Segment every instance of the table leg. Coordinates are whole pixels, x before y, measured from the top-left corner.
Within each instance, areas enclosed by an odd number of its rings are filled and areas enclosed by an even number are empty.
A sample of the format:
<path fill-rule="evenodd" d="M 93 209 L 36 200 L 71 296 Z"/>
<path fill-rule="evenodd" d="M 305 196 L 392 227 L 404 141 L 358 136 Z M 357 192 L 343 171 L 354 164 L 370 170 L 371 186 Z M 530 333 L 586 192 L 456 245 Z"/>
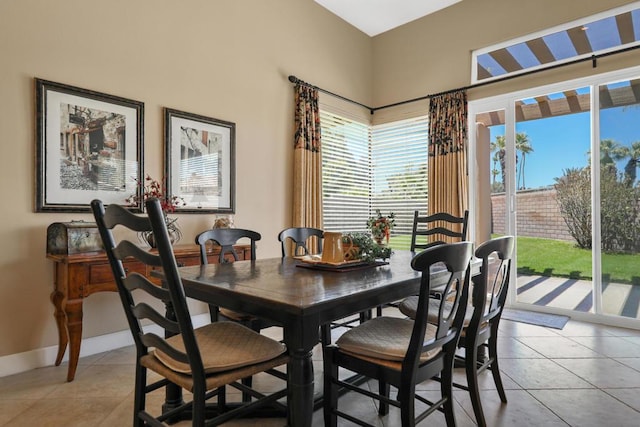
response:
<path fill-rule="evenodd" d="M 76 370 L 78 363 L 81 344 L 83 312 L 82 307 L 83 302 L 81 298 L 73 301 L 67 300 L 64 306 L 64 311 L 66 319 L 66 330 L 68 335 L 69 345 L 69 363 L 67 377 L 67 381 L 70 382 L 74 380 Z"/>
<path fill-rule="evenodd" d="M 288 392 L 289 426 L 294 427 L 309 427 L 312 423 L 314 400 L 314 372 L 312 360 L 312 351 L 303 349 L 290 352 L 291 359 L 288 365 Z"/>
<path fill-rule="evenodd" d="M 54 315 L 58 331 L 58 338 L 59 342 L 58 346 L 58 350 L 55 362 L 55 366 L 59 366 L 61 363 L 68 344 L 68 335 L 66 325 L 66 315 L 63 308 L 64 302 L 64 295 L 58 291 L 53 291 L 50 296 L 51 301 L 54 306 Z"/>

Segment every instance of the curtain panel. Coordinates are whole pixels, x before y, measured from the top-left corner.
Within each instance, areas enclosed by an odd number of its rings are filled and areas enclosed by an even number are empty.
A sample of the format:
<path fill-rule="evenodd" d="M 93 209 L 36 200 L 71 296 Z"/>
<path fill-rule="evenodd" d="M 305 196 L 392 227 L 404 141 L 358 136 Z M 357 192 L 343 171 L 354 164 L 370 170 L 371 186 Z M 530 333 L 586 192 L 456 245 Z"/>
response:
<path fill-rule="evenodd" d="M 428 214 L 433 214 L 439 212 L 446 212 L 461 218 L 468 207 L 467 120 L 467 98 L 466 91 L 457 91 L 451 93 L 435 96 L 430 99 L 429 114 L 429 153 L 428 176 Z"/>
<path fill-rule="evenodd" d="M 318 90 L 303 84 L 298 84 L 294 86 L 295 96 L 295 126 L 294 147 L 293 210 L 292 227 L 310 227 L 322 229 L 323 222 L 322 213 L 322 173 L 320 117 L 318 97 Z"/>

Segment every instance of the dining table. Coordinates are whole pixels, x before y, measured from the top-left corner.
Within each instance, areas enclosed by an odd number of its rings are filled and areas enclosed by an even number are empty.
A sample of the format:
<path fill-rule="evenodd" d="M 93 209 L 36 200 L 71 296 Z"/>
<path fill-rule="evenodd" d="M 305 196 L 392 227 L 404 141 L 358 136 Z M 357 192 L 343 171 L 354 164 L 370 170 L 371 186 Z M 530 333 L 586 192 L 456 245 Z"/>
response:
<path fill-rule="evenodd" d="M 230 263 L 183 267 L 179 269 L 186 295 L 197 300 L 264 318 L 283 327 L 283 340 L 287 347 L 290 358 L 287 368 L 288 388 L 287 407 L 288 426 L 296 427 L 311 426 L 314 407 L 314 376 L 312 360 L 312 349 L 319 343 L 319 328 L 337 320 L 415 294 L 419 291 L 421 273 L 413 270 L 410 264 L 415 252 L 397 250 L 384 262 L 366 263 L 354 263 L 333 268 L 324 264 L 311 263 L 292 257 L 262 259 Z M 445 283 L 448 276 L 443 268 L 440 272 L 431 272 L 432 284 Z"/>

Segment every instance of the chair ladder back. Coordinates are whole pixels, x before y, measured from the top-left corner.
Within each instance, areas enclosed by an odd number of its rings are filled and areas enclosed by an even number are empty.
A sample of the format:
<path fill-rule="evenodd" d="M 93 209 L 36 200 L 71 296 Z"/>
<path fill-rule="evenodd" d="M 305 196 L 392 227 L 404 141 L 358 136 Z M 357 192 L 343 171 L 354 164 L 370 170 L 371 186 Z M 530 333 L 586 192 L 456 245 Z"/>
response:
<path fill-rule="evenodd" d="M 466 306 L 463 302 L 467 301 L 470 276 L 470 262 L 473 251 L 471 242 L 460 242 L 449 244 L 443 244 L 429 248 L 414 257 L 411 264 L 414 270 L 422 272 L 421 282 L 418 305 L 414 322 L 414 328 L 406 358 L 412 363 L 417 363 L 421 353 L 437 347 L 443 346 L 457 338 L 462 328 Z M 439 300 L 438 313 L 435 338 L 430 342 L 424 343 L 424 337 L 428 322 L 429 298 L 431 292 L 432 268 L 435 264 L 444 265 L 447 270 L 441 274 L 449 274 L 443 294 L 448 296 Z"/>
<path fill-rule="evenodd" d="M 425 216 L 420 216 L 419 211 L 415 210 L 414 215 L 411 243 L 411 250 L 420 249 L 425 249 L 438 244 L 446 243 L 447 237 L 458 239 L 457 241 L 465 241 L 467 236 L 468 220 L 468 210 L 465 210 L 462 217 L 457 217 L 445 212 L 441 212 Z M 417 243 L 417 236 L 427 236 L 427 243 Z M 436 236 L 447 236 L 442 240 L 437 240 Z M 424 229 L 419 226 L 424 225 Z"/>
<path fill-rule="evenodd" d="M 230 262 L 224 256 L 231 253 L 235 261 L 240 260 L 234 246 L 240 239 L 247 238 L 250 240 L 251 252 L 251 259 L 256 260 L 256 241 L 261 240 L 261 235 L 255 231 L 243 229 L 229 228 L 221 228 L 204 231 L 196 236 L 195 243 L 200 246 L 200 252 L 201 264 L 208 264 L 206 245 L 207 241 L 212 241 L 221 246 L 219 257 L 219 263 L 226 263 Z"/>
<path fill-rule="evenodd" d="M 286 249 L 288 242 L 291 241 L 294 247 L 291 253 L 293 256 L 297 256 L 299 250 L 302 250 L 302 255 L 316 254 L 322 252 L 322 241 L 324 233 L 323 230 L 314 228 L 304 227 L 293 227 L 282 230 L 277 237 L 281 244 L 282 257 L 285 257 L 287 252 Z M 308 243 L 316 243 L 313 246 L 309 246 Z M 313 248 L 314 250 L 310 252 L 309 247 Z"/>
<path fill-rule="evenodd" d="M 505 304 L 507 295 L 514 247 L 514 240 L 512 236 L 505 236 L 487 241 L 478 247 L 475 253 L 476 257 L 482 260 L 480 275 L 474 279 L 474 291 L 472 297 L 472 304 L 474 308 L 474 318 L 477 311 L 479 319 L 471 319 L 471 323 L 487 323 L 500 314 Z"/>
<path fill-rule="evenodd" d="M 148 217 L 136 216 L 121 206 L 113 204 L 105 208 L 100 200 L 94 200 L 91 204 L 93 211 L 114 276 L 123 307 L 128 320 L 139 355 L 147 354 L 150 348 L 158 349 L 179 362 L 190 364 L 194 373 L 198 368 L 197 363 L 194 367 L 186 353 L 196 354 L 195 360 L 202 365 L 193 333 L 193 327 L 181 281 L 178 272 L 163 213 L 159 203 L 155 204 L 154 199 L 147 202 Z M 122 226 L 136 232 L 153 232 L 158 246 L 157 255 L 139 247 L 131 241 L 121 240 L 117 245 L 112 231 L 115 226 Z M 162 267 L 165 277 L 162 286 L 158 286 L 136 271 L 128 272 L 122 263 L 127 259 L 133 259 L 150 267 Z M 162 329 L 166 337 L 181 334 L 186 350 L 177 349 L 163 337 L 153 332 L 144 332 L 141 325 L 142 320 L 148 320 Z M 169 310 L 163 315 L 149 303 L 149 297 L 161 302 L 163 306 L 170 307 L 175 319 L 167 317 Z M 144 296 L 140 294 L 134 297 L 133 291 L 143 292 Z"/>

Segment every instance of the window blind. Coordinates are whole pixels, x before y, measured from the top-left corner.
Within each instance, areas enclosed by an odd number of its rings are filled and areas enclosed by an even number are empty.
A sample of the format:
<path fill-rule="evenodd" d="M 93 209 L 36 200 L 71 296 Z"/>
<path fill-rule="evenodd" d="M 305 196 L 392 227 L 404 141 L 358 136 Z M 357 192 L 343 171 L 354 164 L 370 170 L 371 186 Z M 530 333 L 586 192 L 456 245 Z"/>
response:
<path fill-rule="evenodd" d="M 395 215 L 395 227 L 391 234 L 396 235 L 410 235 L 412 230 L 413 214 L 416 209 L 424 213 L 427 208 L 427 163 L 428 125 L 427 116 L 409 119 L 373 126 L 371 130 L 372 138 L 371 150 L 373 175 L 372 192 L 372 210 L 380 209 L 382 215 L 387 215 L 392 211 Z"/>
<path fill-rule="evenodd" d="M 323 218 L 325 230 L 348 232 L 366 231 L 366 223 L 370 210 L 371 178 L 371 160 L 369 150 L 369 126 L 325 111 L 321 111 L 322 146 Z"/>
<path fill-rule="evenodd" d="M 367 232 L 367 219 L 379 209 L 383 215 L 395 214 L 397 223 L 391 235 L 410 235 L 414 210 L 426 211 L 427 201 L 427 117 L 423 116 L 374 126 L 343 117 L 325 110 L 321 110 L 323 181 L 323 203 L 324 229 L 331 231 L 354 232 Z"/>

